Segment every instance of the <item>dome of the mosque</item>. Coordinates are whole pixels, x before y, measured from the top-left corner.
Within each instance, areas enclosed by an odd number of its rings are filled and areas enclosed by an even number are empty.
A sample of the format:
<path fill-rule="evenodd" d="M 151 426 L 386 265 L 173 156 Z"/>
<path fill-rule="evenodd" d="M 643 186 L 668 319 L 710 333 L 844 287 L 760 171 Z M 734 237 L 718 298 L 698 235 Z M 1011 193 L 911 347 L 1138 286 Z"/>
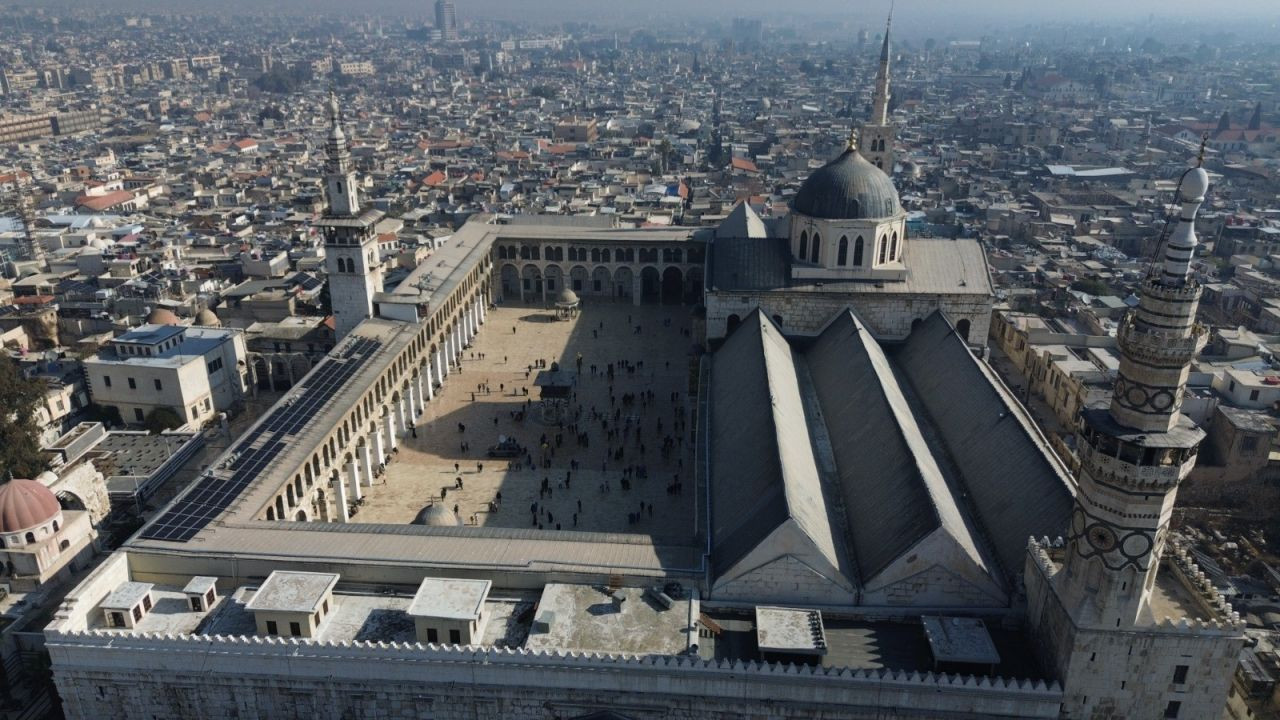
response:
<path fill-rule="evenodd" d="M 195 324 L 200 326 L 219 327 L 221 326 L 220 320 L 214 312 L 206 308 L 198 312 L 195 317 Z"/>
<path fill-rule="evenodd" d="M 39 482 L 27 479 L 14 479 L 0 485 L 0 533 L 16 533 L 40 526 L 50 521 L 61 511 L 61 507 L 53 493 Z"/>
<path fill-rule="evenodd" d="M 180 321 L 178 317 L 171 311 L 164 308 L 156 308 L 149 313 L 146 319 L 147 324 L 170 325 L 178 325 Z"/>
<path fill-rule="evenodd" d="M 557 300 L 557 304 L 565 306 L 573 305 L 579 303 L 579 298 L 574 291 L 567 287 L 564 287 L 560 293 Z"/>
<path fill-rule="evenodd" d="M 803 183 L 792 204 L 794 211 L 811 217 L 825 219 L 876 219 L 892 217 L 900 212 L 898 194 L 889 176 L 867 160 L 856 149 L 849 149 L 816 171 Z"/>
<path fill-rule="evenodd" d="M 412 524 L 439 527 L 455 527 L 461 525 L 455 514 L 453 513 L 442 504 L 432 504 L 421 510 Z"/>

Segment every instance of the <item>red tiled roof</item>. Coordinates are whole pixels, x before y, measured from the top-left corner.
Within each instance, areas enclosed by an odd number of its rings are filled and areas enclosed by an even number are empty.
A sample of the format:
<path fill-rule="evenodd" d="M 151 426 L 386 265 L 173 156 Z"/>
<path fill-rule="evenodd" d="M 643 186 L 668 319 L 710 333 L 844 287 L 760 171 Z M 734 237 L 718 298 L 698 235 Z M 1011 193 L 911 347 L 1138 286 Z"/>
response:
<path fill-rule="evenodd" d="M 731 160 L 732 169 L 748 172 L 759 172 L 757 166 L 751 161 L 745 158 L 733 157 Z"/>
<path fill-rule="evenodd" d="M 77 199 L 75 205 L 97 211 L 111 208 L 133 200 L 135 196 L 131 192 L 124 190 L 118 190 L 101 195 L 89 196 L 81 196 Z"/>

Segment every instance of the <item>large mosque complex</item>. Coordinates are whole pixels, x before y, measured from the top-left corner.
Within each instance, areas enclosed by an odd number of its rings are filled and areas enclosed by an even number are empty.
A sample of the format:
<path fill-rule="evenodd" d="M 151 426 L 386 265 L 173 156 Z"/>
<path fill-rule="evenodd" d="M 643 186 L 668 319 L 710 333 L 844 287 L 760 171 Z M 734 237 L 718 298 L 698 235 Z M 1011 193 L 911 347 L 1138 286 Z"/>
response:
<path fill-rule="evenodd" d="M 1201 289 L 1190 266 L 1195 250 L 1194 216 L 1209 184 L 1203 169 L 1189 170 L 1180 186 L 1182 214 L 1119 337 L 1123 358 L 1113 406 L 1086 413 L 1078 441 L 1081 467 L 1074 476 L 982 358 L 994 291 L 977 241 L 909 238 L 894 185 L 887 33 L 872 120 L 843 154 L 809 176 L 782 222 L 767 222 L 742 203 L 716 228 L 618 229 L 473 218 L 396 286 L 386 285 L 373 228 L 380 214 L 362 207 L 336 100 L 330 108 L 326 260 L 339 342 L 333 350 L 188 488 L 70 593 L 45 635 L 67 717 L 528 718 L 1208 718 L 1220 715 L 1243 638 L 1241 621 L 1167 534 L 1172 504 L 1204 434 L 1178 412 L 1190 360 L 1205 334 L 1193 320 Z M 47 519 L 25 510 L 0 519 L 36 526 Z"/>

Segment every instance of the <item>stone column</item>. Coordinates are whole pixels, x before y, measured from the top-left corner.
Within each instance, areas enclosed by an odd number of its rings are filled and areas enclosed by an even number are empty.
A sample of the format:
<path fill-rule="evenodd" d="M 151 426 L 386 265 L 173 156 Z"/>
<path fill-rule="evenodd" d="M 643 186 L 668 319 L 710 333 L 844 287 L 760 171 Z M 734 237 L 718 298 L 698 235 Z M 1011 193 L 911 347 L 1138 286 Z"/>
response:
<path fill-rule="evenodd" d="M 426 403 L 434 399 L 434 383 L 432 373 L 431 361 L 426 362 L 421 370 L 425 373 L 425 393 L 424 410 Z"/>
<path fill-rule="evenodd" d="M 545 308 L 547 301 L 547 295 L 548 287 L 547 276 L 544 271 L 541 277 L 542 303 Z"/>
<path fill-rule="evenodd" d="M 357 446 L 357 454 L 360 466 L 361 476 L 367 486 L 372 486 L 373 476 L 373 469 L 370 449 L 368 443 Z"/>
<path fill-rule="evenodd" d="M 346 490 L 343 482 L 340 476 L 335 473 L 332 479 L 332 485 L 335 493 L 334 500 L 337 506 L 337 522 L 346 523 L 350 521 Z"/>
<path fill-rule="evenodd" d="M 380 465 L 388 461 L 388 455 L 383 436 L 383 430 L 380 428 L 374 431 L 372 436 L 374 444 L 374 456 Z"/>
<path fill-rule="evenodd" d="M 642 290 L 643 286 L 640 274 L 633 274 L 632 283 L 632 293 L 633 305 L 638 306 L 642 305 Z"/>
<path fill-rule="evenodd" d="M 408 406 L 408 398 L 402 394 L 400 398 L 395 404 L 395 414 L 398 421 L 399 433 L 402 436 L 408 432 L 408 417 L 409 413 Z"/>
<path fill-rule="evenodd" d="M 442 385 L 448 373 L 442 357 L 444 353 L 443 346 L 434 353 L 434 359 L 436 367 L 437 377 L 439 378 Z"/>
<path fill-rule="evenodd" d="M 425 412 L 427 399 L 424 393 L 424 378 L 421 370 L 417 376 L 416 385 L 418 409 L 418 416 Z"/>
<path fill-rule="evenodd" d="M 362 493 L 360 487 L 360 472 L 358 463 L 354 460 L 347 464 L 346 470 L 348 474 L 353 500 L 359 502 L 362 498 Z"/>
<path fill-rule="evenodd" d="M 389 411 L 386 417 L 386 427 L 387 447 L 388 457 L 390 456 L 390 452 L 395 450 L 397 446 L 395 427 L 395 410 Z"/>
<path fill-rule="evenodd" d="M 487 298 L 482 294 L 480 298 L 476 301 L 479 309 L 479 320 L 482 325 L 486 322 L 487 302 Z"/>
<path fill-rule="evenodd" d="M 407 387 L 408 411 L 408 418 L 411 423 L 416 424 L 416 420 L 419 413 L 416 387 L 417 383 L 416 379 L 410 380 Z"/>

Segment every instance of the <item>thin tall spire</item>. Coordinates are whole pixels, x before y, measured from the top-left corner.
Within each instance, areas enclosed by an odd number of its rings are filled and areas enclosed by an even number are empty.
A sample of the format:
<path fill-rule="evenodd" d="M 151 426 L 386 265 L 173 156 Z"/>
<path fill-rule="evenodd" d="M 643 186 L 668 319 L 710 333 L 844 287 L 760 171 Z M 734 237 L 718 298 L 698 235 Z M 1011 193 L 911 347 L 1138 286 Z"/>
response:
<path fill-rule="evenodd" d="M 892 19 L 892 5 L 886 24 L 886 28 L 883 40 L 879 66 L 876 78 L 876 84 L 873 104 L 872 123 L 879 125 L 887 125 L 890 96 L 890 34 Z"/>

